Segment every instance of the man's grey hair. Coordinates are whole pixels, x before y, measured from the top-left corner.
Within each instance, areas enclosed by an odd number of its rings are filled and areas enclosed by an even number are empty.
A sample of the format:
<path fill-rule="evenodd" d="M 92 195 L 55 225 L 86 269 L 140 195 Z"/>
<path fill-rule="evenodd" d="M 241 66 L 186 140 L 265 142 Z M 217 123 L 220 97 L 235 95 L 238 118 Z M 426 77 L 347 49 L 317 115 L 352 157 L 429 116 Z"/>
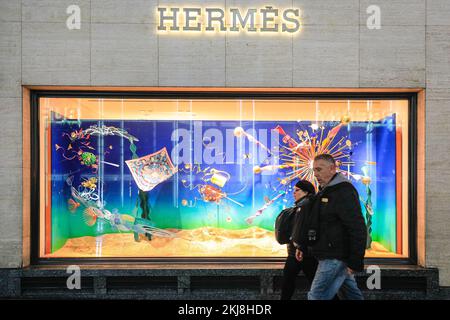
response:
<path fill-rule="evenodd" d="M 335 159 L 329 154 L 318 154 L 314 159 L 314 161 L 323 160 L 330 163 L 334 165 L 336 165 Z"/>

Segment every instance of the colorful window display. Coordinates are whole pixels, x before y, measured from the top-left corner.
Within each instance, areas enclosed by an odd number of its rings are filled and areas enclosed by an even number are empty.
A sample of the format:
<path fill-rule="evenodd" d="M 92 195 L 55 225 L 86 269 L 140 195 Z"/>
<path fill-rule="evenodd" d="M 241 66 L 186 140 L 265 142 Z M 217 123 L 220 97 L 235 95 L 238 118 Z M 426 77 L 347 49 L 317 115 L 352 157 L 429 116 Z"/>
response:
<path fill-rule="evenodd" d="M 298 179 L 308 179 L 318 188 L 312 169 L 314 155 L 330 152 L 337 159 L 339 170 L 357 187 L 368 231 L 366 257 L 408 258 L 408 175 L 409 107 L 408 100 L 378 100 L 226 99 L 168 99 L 43 97 L 39 99 L 40 196 L 39 201 L 39 258 L 172 258 L 220 257 L 273 258 L 286 256 L 286 245 L 279 245 L 274 238 L 274 221 L 280 211 L 293 204 L 292 188 Z"/>

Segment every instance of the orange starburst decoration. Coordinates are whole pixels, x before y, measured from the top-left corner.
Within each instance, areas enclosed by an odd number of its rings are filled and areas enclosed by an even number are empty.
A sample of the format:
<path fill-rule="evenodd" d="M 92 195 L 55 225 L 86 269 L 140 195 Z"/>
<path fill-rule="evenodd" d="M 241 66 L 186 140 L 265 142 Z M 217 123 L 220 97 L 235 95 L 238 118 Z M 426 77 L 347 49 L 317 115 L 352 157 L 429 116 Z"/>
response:
<path fill-rule="evenodd" d="M 285 185 L 289 184 L 293 179 L 305 179 L 311 181 L 317 189 L 319 184 L 314 176 L 313 167 L 313 162 L 315 157 L 320 154 L 331 154 L 336 161 L 338 168 L 341 166 L 351 166 L 355 163 L 350 161 L 352 142 L 345 136 L 336 141 L 335 139 L 341 128 L 350 122 L 350 117 L 343 117 L 340 123 L 326 132 L 325 126 L 311 125 L 311 133 L 307 130 L 301 131 L 297 131 L 297 135 L 299 142 L 285 132 L 283 128 L 279 125 L 274 129 L 283 137 L 282 142 L 288 146 L 281 146 L 281 152 L 280 159 L 282 164 L 276 167 L 281 169 L 290 168 L 291 170 L 284 178 L 280 179 L 280 184 Z M 266 167 L 258 168 L 254 171 L 263 171 Z M 353 173 L 347 172 L 350 177 Z"/>

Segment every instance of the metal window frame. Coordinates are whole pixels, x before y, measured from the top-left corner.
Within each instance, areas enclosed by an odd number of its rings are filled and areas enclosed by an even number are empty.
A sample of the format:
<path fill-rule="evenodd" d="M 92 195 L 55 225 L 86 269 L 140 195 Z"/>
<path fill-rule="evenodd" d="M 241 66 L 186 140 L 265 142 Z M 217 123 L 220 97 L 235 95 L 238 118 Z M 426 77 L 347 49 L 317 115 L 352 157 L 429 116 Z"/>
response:
<path fill-rule="evenodd" d="M 30 224 L 31 253 L 30 265 L 103 264 L 195 264 L 209 264 L 213 263 L 228 264 L 255 264 L 278 263 L 284 262 L 286 258 L 248 257 L 212 257 L 144 258 L 45 258 L 39 257 L 40 232 L 39 223 L 40 219 L 39 204 L 40 195 L 39 136 L 39 98 L 89 98 L 144 99 L 254 99 L 277 100 L 373 100 L 404 99 L 408 100 L 409 117 L 408 158 L 408 195 L 408 226 L 409 252 L 407 258 L 365 258 L 365 264 L 390 265 L 417 265 L 417 137 L 417 114 L 418 96 L 417 92 L 325 92 L 315 92 L 271 91 L 269 87 L 264 91 L 241 90 L 237 91 L 221 91 L 218 87 L 217 91 L 205 91 L 200 88 L 196 91 L 185 91 L 181 88 L 171 91 L 90 91 L 70 90 L 66 91 L 54 90 L 30 90 L 30 101 L 31 168 L 30 199 L 31 203 Z"/>

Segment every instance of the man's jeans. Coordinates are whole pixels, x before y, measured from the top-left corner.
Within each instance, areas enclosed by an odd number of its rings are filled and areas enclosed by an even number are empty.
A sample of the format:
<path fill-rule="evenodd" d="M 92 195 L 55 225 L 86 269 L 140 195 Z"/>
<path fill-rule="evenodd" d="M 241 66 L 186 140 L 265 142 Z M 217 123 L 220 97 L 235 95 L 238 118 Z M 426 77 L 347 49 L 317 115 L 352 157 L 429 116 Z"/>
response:
<path fill-rule="evenodd" d="M 319 265 L 315 277 L 308 295 L 308 300 L 330 300 L 337 294 L 340 299 L 357 300 L 362 300 L 364 299 L 361 292 L 357 286 L 354 276 L 349 274 L 348 272 L 346 263 L 335 259 L 324 259 L 319 261 Z"/>

